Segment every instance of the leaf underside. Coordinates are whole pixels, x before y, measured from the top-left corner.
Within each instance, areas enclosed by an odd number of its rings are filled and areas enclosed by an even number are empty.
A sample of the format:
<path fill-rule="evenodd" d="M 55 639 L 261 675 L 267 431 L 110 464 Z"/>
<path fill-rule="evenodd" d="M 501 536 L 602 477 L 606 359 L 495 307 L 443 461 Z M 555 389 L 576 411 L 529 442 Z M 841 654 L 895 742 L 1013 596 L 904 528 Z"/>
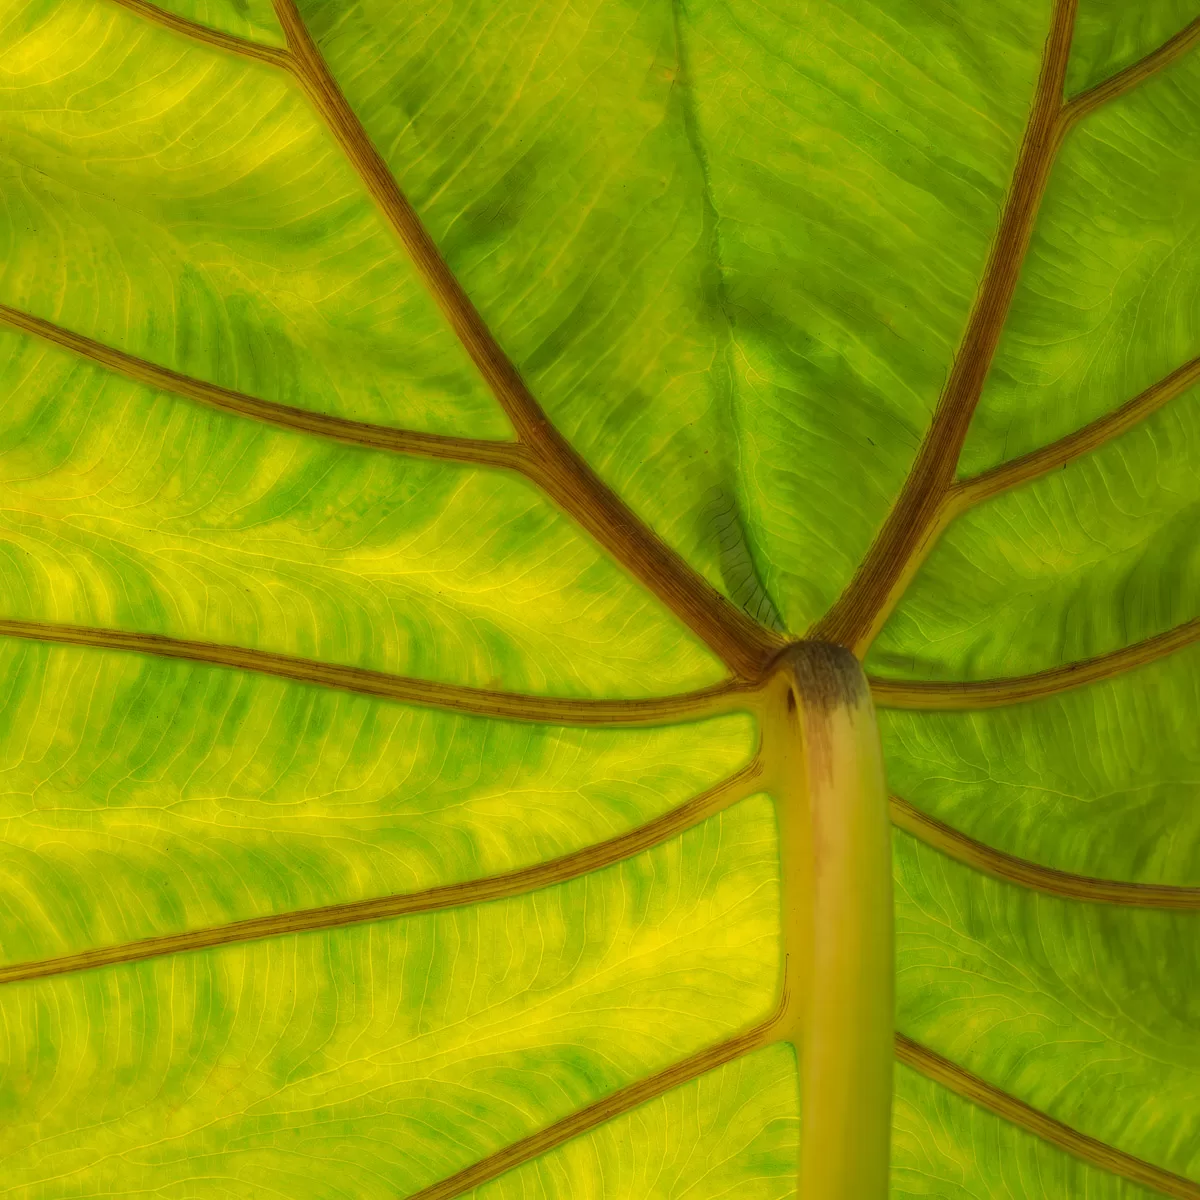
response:
<path fill-rule="evenodd" d="M 1 4 L 0 429 L 0 1193 L 15 1196 L 780 1198 L 795 1196 L 800 1114 L 796 1054 L 781 1036 L 782 874 L 762 694 L 778 651 L 806 632 L 857 650 L 879 707 L 895 829 L 897 1045 L 891 1187 L 896 1197 L 1200 1197 L 1200 749 L 1193 734 L 1200 689 L 1200 327 L 1200 15 L 1194 0 L 1001 0 L 975 10 L 937 0 L 692 0 L 396 4 L 383 0 L 6 0 Z"/>

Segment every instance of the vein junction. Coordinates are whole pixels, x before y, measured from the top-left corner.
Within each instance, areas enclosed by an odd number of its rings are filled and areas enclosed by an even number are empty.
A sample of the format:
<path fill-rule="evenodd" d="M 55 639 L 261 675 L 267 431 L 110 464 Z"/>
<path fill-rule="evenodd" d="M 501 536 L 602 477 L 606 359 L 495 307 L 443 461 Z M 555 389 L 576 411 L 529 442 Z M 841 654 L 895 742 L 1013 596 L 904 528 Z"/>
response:
<path fill-rule="evenodd" d="M 141 0 L 112 0 L 141 17 L 216 49 L 285 71 L 295 79 L 340 144 L 517 432 L 513 443 L 449 438 L 348 421 L 264 401 L 183 376 L 2 305 L 0 320 L 148 385 L 250 418 L 368 448 L 520 471 L 537 483 L 726 662 L 736 681 L 693 695 L 645 701 L 592 701 L 535 697 L 440 684 L 248 650 L 150 635 L 18 621 L 0 621 L 0 635 L 185 658 L 413 703 L 506 719 L 605 725 L 638 725 L 705 716 L 755 704 L 752 696 L 786 642 L 720 596 L 626 507 L 555 430 L 449 269 L 333 79 L 292 0 L 272 0 L 288 44 L 286 51 L 214 31 Z M 1035 100 L 1000 227 L 959 354 L 916 462 L 891 514 L 847 591 L 811 632 L 863 654 L 941 531 L 966 508 L 1097 449 L 1200 380 L 1200 359 L 1194 359 L 1118 410 L 1054 444 L 969 480 L 954 479 L 958 457 L 992 361 L 1055 156 L 1070 127 L 1189 51 L 1200 39 L 1200 18 L 1142 61 L 1069 102 L 1062 95 L 1075 12 L 1075 0 L 1057 0 Z M 0 969 L 0 982 L 14 982 L 211 946 L 498 899 L 562 881 L 635 854 L 706 818 L 760 785 L 764 768 L 758 764 L 636 831 L 561 858 L 503 875 L 397 897 L 292 913 Z M 773 1014 L 744 1033 L 632 1085 L 422 1191 L 412 1200 L 447 1200 L 700 1074 L 791 1034 L 787 988 Z M 877 703 L 912 708 L 975 708 L 1020 702 L 1114 676 L 1200 639 L 1200 619 L 1122 650 L 1027 677 L 956 684 L 871 681 Z M 1080 1158 L 1168 1195 L 1200 1200 L 1199 1186 L 1076 1132 L 899 1034 L 895 1046 L 900 1061 Z M 982 846 L 893 798 L 892 820 L 938 848 L 993 875 L 1062 896 L 1100 902 L 1193 908 L 1200 890 L 1111 883 L 1039 868 Z"/>
<path fill-rule="evenodd" d="M 1200 380 L 1200 361 L 1191 360 L 1121 408 L 1056 443 L 970 480 L 955 480 L 958 461 L 1005 325 L 1040 207 L 1057 155 L 1069 131 L 1088 115 L 1155 75 L 1200 41 L 1200 18 L 1164 45 L 1107 82 L 1070 101 L 1063 95 L 1077 0 L 1057 0 L 1034 102 L 996 235 L 967 325 L 933 418 L 904 485 L 875 540 L 843 594 L 809 632 L 809 636 L 848 645 L 862 658 L 949 522 L 971 506 L 1100 448 Z"/>

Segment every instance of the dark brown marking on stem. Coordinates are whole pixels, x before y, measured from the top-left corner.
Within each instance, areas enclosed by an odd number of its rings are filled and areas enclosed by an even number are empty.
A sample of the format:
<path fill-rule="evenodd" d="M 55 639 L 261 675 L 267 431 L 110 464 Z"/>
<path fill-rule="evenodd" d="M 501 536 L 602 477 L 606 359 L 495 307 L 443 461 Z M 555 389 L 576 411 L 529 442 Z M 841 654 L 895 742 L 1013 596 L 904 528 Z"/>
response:
<path fill-rule="evenodd" d="M 1097 450 L 1131 429 L 1200 381 L 1200 355 L 1187 362 L 1119 408 L 1055 442 L 972 477 L 958 481 L 950 491 L 947 502 L 955 515 L 993 496 L 1028 482 Z"/>
<path fill-rule="evenodd" d="M 293 73 L 409 255 L 416 270 L 534 459 L 531 477 L 602 546 L 741 677 L 757 679 L 785 641 L 727 600 L 638 518 L 599 477 L 550 422 L 446 262 L 341 91 L 292 0 L 272 0 L 293 60 Z"/>
<path fill-rule="evenodd" d="M 451 1200 L 583 1134 L 704 1074 L 777 1041 L 779 1023 L 787 1003 L 781 1000 L 780 1007 L 770 1018 L 740 1035 L 690 1056 L 654 1075 L 623 1088 L 508 1146 L 445 1179 L 409 1196 L 407 1200 Z"/>
<path fill-rule="evenodd" d="M 1123 70 L 1071 99 L 1064 110 L 1064 118 L 1068 124 L 1072 125 L 1088 116 L 1102 106 L 1134 89 L 1158 72 L 1175 62 L 1200 42 L 1200 18 L 1199 16 L 1157 49 Z"/>
<path fill-rule="evenodd" d="M 670 811 L 626 833 L 543 863 L 487 877 L 406 893 L 243 920 L 219 926 L 154 937 L 43 960 L 0 966 L 0 985 L 40 979 L 189 952 L 282 936 L 330 929 L 506 899 L 565 882 L 624 861 L 682 833 L 751 794 L 758 786 L 763 772 L 757 760 L 729 778 Z"/>
<path fill-rule="evenodd" d="M 1178 1200 L 1200 1200 L 1200 1184 L 1144 1161 L 1076 1130 L 990 1084 L 956 1064 L 902 1034 L 896 1033 L 896 1054 L 899 1061 L 971 1102 L 1091 1165 Z"/>
<path fill-rule="evenodd" d="M 106 345 L 25 312 L 0 304 L 0 322 L 38 337 L 145 386 L 166 391 L 213 408 L 280 427 L 370 449 L 529 473 L 529 449 L 518 443 L 453 437 L 405 430 L 341 418 L 257 398 L 176 372 Z"/>
<path fill-rule="evenodd" d="M 1089 903 L 1176 910 L 1200 910 L 1200 887 L 1133 883 L 1082 876 L 1043 866 L 992 848 L 943 823 L 895 795 L 890 800 L 891 819 L 898 828 L 956 861 L 997 879 L 1059 898 Z"/>
<path fill-rule="evenodd" d="M 842 646 L 808 639 L 794 642 L 777 661 L 789 665 L 806 707 L 826 714 L 837 708 L 856 706 L 866 697 L 866 689 L 861 666 L 856 658 Z M 789 690 L 788 697 L 789 712 L 795 711 L 796 699 L 793 691 Z"/>
<path fill-rule="evenodd" d="M 0 636 L 152 655 L 280 677 L 303 684 L 351 692 L 387 700 L 487 718 L 576 726 L 639 727 L 699 719 L 749 706 L 754 702 L 747 686 L 731 682 L 690 693 L 645 699 L 583 699 L 535 696 L 437 682 L 240 647 L 168 637 L 163 635 L 34 621 L 0 620 Z"/>
<path fill-rule="evenodd" d="M 973 710 L 1000 707 L 1039 699 L 1092 683 L 1107 680 L 1176 652 L 1200 640 L 1200 617 L 1165 632 L 1113 652 L 1030 675 L 1009 678 L 960 682 L 886 680 L 872 677 L 869 684 L 875 701 L 880 707 L 927 710 Z"/>
<path fill-rule="evenodd" d="M 849 647 L 861 656 L 897 600 L 937 531 L 941 506 L 954 480 L 957 462 L 1005 324 L 1052 164 L 1063 134 L 1063 88 L 1075 17 L 1076 0 L 1056 0 L 1032 107 L 1002 215 L 965 332 L 929 428 L 902 489 L 879 534 L 843 594 L 807 635 Z"/>
<path fill-rule="evenodd" d="M 834 1200 L 874 1200 L 886 1196 L 891 1122 L 895 968 L 892 887 L 893 860 L 881 745 L 867 683 L 857 658 L 844 647 L 802 641 L 785 652 L 781 682 L 797 699 L 797 709 L 775 720 L 764 710 L 763 743 L 771 759 L 779 834 L 783 936 L 789 992 L 801 1001 L 785 1028 L 800 1057 L 801 1125 L 799 1195 Z"/>

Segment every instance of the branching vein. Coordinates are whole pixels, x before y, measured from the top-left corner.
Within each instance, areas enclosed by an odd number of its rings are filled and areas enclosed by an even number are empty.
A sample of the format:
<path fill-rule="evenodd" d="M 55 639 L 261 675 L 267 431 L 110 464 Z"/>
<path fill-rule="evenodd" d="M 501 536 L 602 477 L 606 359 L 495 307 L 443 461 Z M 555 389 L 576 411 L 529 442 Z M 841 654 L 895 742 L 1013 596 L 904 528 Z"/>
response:
<path fill-rule="evenodd" d="M 173 371 L 113 348 L 22 311 L 0 304 L 0 322 L 34 335 L 148 387 L 160 389 L 227 412 L 285 428 L 377 450 L 528 472 L 529 461 L 528 449 L 517 443 L 450 437 L 360 422 L 260 399 Z"/>
<path fill-rule="evenodd" d="M 899 1061 L 966 1099 L 1085 1162 L 1142 1186 L 1150 1188 L 1177 1200 L 1200 1200 L 1200 1184 L 1165 1170 L 1078 1131 L 990 1084 L 899 1032 L 896 1036 L 896 1054 Z"/>
<path fill-rule="evenodd" d="M 145 654 L 200 663 L 280 677 L 304 684 L 352 692 L 392 701 L 482 717 L 573 726 L 637 727 L 698 719 L 746 706 L 749 696 L 747 687 L 729 682 L 690 693 L 647 699 L 583 699 L 537 696 L 430 681 L 259 650 L 152 634 L 36 621 L 0 620 L 0 636 Z"/>
<path fill-rule="evenodd" d="M 1122 71 L 1071 99 L 1065 110 L 1065 119 L 1071 124 L 1083 119 L 1102 106 L 1134 89 L 1153 75 L 1175 62 L 1200 42 L 1200 16 L 1154 51 Z"/>
<path fill-rule="evenodd" d="M 512 1144 L 445 1179 L 410 1196 L 407 1200 L 451 1200 L 592 1129 L 704 1074 L 770 1044 L 778 1039 L 778 1028 L 786 1003 L 785 999 L 769 1019 L 740 1035 L 690 1056 L 655 1074 L 619 1090 Z"/>
<path fill-rule="evenodd" d="M 881 530 L 846 590 L 808 636 L 849 646 L 861 656 L 899 598 L 936 535 L 942 500 L 954 481 L 957 462 L 1005 324 L 1045 187 L 1062 135 L 1063 88 L 1075 20 L 1076 0 L 1056 0 L 1032 107 L 1001 218 L 963 338 L 929 428 L 904 485 Z"/>
<path fill-rule="evenodd" d="M 947 507 L 954 516 L 995 495 L 1033 480 L 1097 450 L 1124 433 L 1200 382 L 1200 355 L 1182 366 L 1113 412 L 1048 445 L 975 476 L 957 482 L 947 494 Z"/>
<path fill-rule="evenodd" d="M 1063 88 L 1077 0 L 1057 0 L 1035 97 L 999 226 L 956 359 L 912 469 L 879 534 L 841 597 L 810 631 L 809 636 L 850 646 L 862 657 L 944 528 L 958 511 L 1001 488 L 1050 468 L 1055 451 L 1070 450 L 1069 459 L 1094 448 L 1170 397 L 1148 393 L 1113 415 L 1111 427 L 1099 421 L 1072 437 L 1006 467 L 965 485 L 954 484 L 956 466 L 1004 328 L 1053 162 L 1068 130 L 1097 107 L 1139 85 L 1200 42 L 1200 17 L 1156 51 L 1109 80 L 1066 103 Z"/>
<path fill-rule="evenodd" d="M 1200 640 L 1200 617 L 1157 635 L 1116 651 L 1025 676 L 963 682 L 870 680 L 873 697 L 878 706 L 901 709 L 938 710 L 974 710 L 1000 707 L 1039 699 L 1088 684 L 1110 679 L 1174 653 Z"/>
<path fill-rule="evenodd" d="M 515 429 L 515 443 L 440 437 L 354 422 L 263 401 L 177 374 L 9 308 L 0 319 L 139 381 L 241 415 L 356 445 L 519 470 L 533 480 L 745 681 L 759 679 L 784 642 L 724 598 L 627 507 L 553 426 L 449 267 L 336 83 L 292 0 L 271 0 L 287 40 L 286 51 L 216 31 L 139 0 L 112 0 L 145 19 L 199 42 L 285 71 L 298 83 L 342 149 Z M 1200 18 L 1143 60 L 1067 102 L 1062 95 L 1078 0 L 1056 0 L 1036 91 L 993 246 L 952 369 L 906 483 L 852 582 L 810 635 L 864 652 L 947 521 L 970 505 L 1072 461 L 1123 432 L 1200 378 L 1196 359 L 1110 415 L 1049 446 L 974 478 L 955 483 L 958 459 L 999 343 L 1055 156 L 1068 128 L 1167 66 L 1200 41 Z M 439 683 L 254 650 L 154 635 L 10 619 L 0 622 L 0 636 L 143 653 L 274 675 L 299 682 L 479 716 L 574 725 L 646 725 L 708 716 L 754 703 L 749 682 L 734 682 L 682 696 L 645 700 L 584 700 L 532 696 Z M 552 861 L 489 878 L 372 900 L 305 910 L 1 968 L 0 982 L 31 979 L 214 946 L 472 904 L 519 894 L 594 871 L 671 837 L 752 791 L 762 780 L 758 763 L 637 830 Z M 787 997 L 774 1015 L 755 1027 L 612 1094 L 416 1194 L 411 1200 L 450 1200 L 691 1079 L 779 1039 Z M 1200 640 L 1199 619 L 1119 651 L 1024 677 L 957 683 L 872 680 L 874 698 L 882 706 L 916 709 L 978 709 L 1023 702 L 1116 676 Z M 1071 1129 L 899 1033 L 895 1051 L 902 1062 L 994 1113 L 1089 1163 L 1180 1200 L 1200 1200 L 1200 1186 Z M 992 875 L 1058 896 L 1100 902 L 1170 908 L 1200 908 L 1200 890 L 1097 880 L 1044 868 L 992 849 L 893 799 L 894 823 L 948 854 Z"/>
<path fill-rule="evenodd" d="M 178 34 L 221 50 L 258 61 L 277 68 L 291 70 L 291 56 L 284 50 L 222 32 L 175 14 L 145 0 L 111 0 L 116 4 L 153 23 L 164 27 Z"/>
<path fill-rule="evenodd" d="M 638 517 L 592 469 L 549 420 L 451 270 L 340 89 L 292 0 L 272 0 L 288 46 L 286 53 L 222 34 L 170 14 L 142 0 L 114 0 L 149 20 L 214 47 L 253 57 L 287 70 L 304 91 L 409 256 L 415 270 L 514 427 L 518 443 L 530 452 L 524 472 L 741 678 L 758 679 L 787 639 L 758 622 L 720 593 Z"/>
<path fill-rule="evenodd" d="M 757 678 L 784 641 L 727 600 L 642 522 L 599 477 L 551 423 L 443 258 L 342 92 L 301 19 L 293 0 L 272 0 L 294 61 L 294 74 L 409 255 L 417 271 L 516 430 L 518 439 L 532 450 L 536 467 L 532 475 L 556 504 L 577 520 L 606 550 L 700 637 L 734 672 L 744 677 Z"/>
<path fill-rule="evenodd" d="M 629 858 L 678 835 L 751 794 L 760 784 L 762 772 L 757 760 L 739 772 L 674 809 L 626 833 L 553 860 L 480 879 L 430 888 L 422 891 L 265 916 L 208 928 L 161 936 L 37 961 L 0 966 L 0 984 L 38 979 L 267 938 L 335 928 L 511 898 L 589 874 Z"/>
<path fill-rule="evenodd" d="M 1178 886 L 1125 882 L 1088 877 L 1049 868 L 995 849 L 969 837 L 916 808 L 901 798 L 893 796 L 890 801 L 892 822 L 899 828 L 951 858 L 995 878 L 1059 898 L 1112 905 L 1181 910 L 1200 910 L 1200 887 Z"/>

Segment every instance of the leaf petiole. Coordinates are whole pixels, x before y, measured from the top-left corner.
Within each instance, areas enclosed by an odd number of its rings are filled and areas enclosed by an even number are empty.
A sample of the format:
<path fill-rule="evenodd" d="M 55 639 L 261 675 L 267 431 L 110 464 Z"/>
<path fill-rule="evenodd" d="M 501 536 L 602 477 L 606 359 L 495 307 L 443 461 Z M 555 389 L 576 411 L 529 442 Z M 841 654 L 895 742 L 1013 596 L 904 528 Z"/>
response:
<path fill-rule="evenodd" d="M 800 1067 L 802 1117 L 799 1195 L 827 1200 L 882 1200 L 888 1193 L 894 1022 L 894 971 L 891 836 L 881 748 L 868 683 L 855 657 L 841 646 L 801 641 L 782 655 L 770 706 L 763 718 L 763 748 L 777 802 L 783 877 L 785 993 L 794 999 L 782 1034 L 796 1046 Z"/>

